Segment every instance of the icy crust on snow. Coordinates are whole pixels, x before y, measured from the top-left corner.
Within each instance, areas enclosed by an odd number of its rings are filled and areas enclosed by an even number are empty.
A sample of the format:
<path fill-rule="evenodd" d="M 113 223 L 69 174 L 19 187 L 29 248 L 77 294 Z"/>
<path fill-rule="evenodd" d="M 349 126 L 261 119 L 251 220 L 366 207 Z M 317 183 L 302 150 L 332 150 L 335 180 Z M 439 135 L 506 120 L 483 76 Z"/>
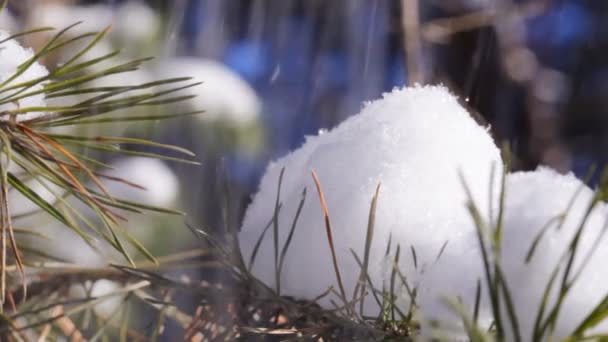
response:
<path fill-rule="evenodd" d="M 478 125 L 444 86 L 419 87 L 396 89 L 377 100 L 366 104 L 360 113 L 348 119 L 324 135 L 309 137 L 301 148 L 271 164 L 262 179 L 259 189 L 246 213 L 239 239 L 244 257 L 248 259 L 258 238 L 273 215 L 280 170 L 286 168 L 281 191 L 282 206 L 279 217 L 279 243 L 283 246 L 305 187 L 308 193 L 292 243 L 286 257 L 281 280 L 282 293 L 300 298 L 314 298 L 336 284 L 320 204 L 311 176 L 311 169 L 316 171 L 322 184 L 330 215 L 338 258 L 347 293 L 351 295 L 360 270 L 348 248 L 354 249 L 362 260 L 370 203 L 377 184 L 381 182 L 374 237 L 370 257 L 370 275 L 376 287 L 381 287 L 390 266 L 384 261 L 384 253 L 391 233 L 393 250 L 399 243 L 402 248 L 400 266 L 412 283 L 421 285 L 418 302 L 430 317 L 441 316 L 448 312 L 438 296 L 443 294 L 460 295 L 468 302 L 473 297 L 479 254 L 474 236 L 474 227 L 465 206 L 466 196 L 458 174 L 460 169 L 471 189 L 476 202 L 485 214 L 489 205 L 489 189 L 491 169 L 494 164 L 499 175 L 502 165 L 501 156 L 486 129 Z M 273 236 L 271 227 L 262 242 L 253 270 L 254 274 L 274 287 L 274 265 Z M 367 301 L 367 313 L 376 313 L 378 309 L 371 299 Z M 418 266 L 415 270 L 409 246 L 416 248 Z M 447 240 L 447 245 L 439 261 L 434 261 Z M 322 303 L 329 305 L 329 298 Z"/>
<path fill-rule="evenodd" d="M 548 168 L 542 167 L 533 172 L 519 172 L 507 175 L 506 211 L 503 241 L 503 266 L 514 302 L 524 340 L 531 337 L 533 327 L 546 285 L 549 281 L 553 271 L 575 234 L 593 197 L 593 192 L 572 174 L 562 175 Z M 579 279 L 573 286 L 565 301 L 556 326 L 555 340 L 561 340 L 574 330 L 608 292 L 608 284 L 606 280 L 605 265 L 608 258 L 608 250 L 605 239 L 601 239 L 601 233 L 605 226 L 608 209 L 602 201 L 592 212 L 584 229 L 579 247 L 579 254 L 574 263 L 572 274 L 578 272 L 584 260 L 594 244 L 599 243 L 599 248 L 589 260 Z M 542 238 L 530 263 L 526 265 L 524 260 L 532 243 L 544 226 L 559 215 L 563 214 L 577 191 L 580 191 L 560 230 L 555 222 Z M 556 290 L 548 303 L 552 306 L 556 300 Z M 606 332 L 608 322 L 599 327 Z M 561 282 L 563 272 L 559 274 L 557 285 Z"/>
<path fill-rule="evenodd" d="M 20 45 L 15 40 L 11 39 L 0 44 L 0 83 L 4 82 L 15 74 L 19 66 L 35 55 L 31 49 L 24 48 Z M 17 103 L 4 104 L 0 105 L 0 112 L 18 108 L 37 107 L 43 107 L 46 105 L 44 99 L 44 94 L 38 94 L 20 99 Z M 48 73 L 47 69 L 39 63 L 35 62 L 23 73 L 4 87 L 9 86 L 46 76 Z M 39 117 L 46 114 L 43 112 L 32 112 L 17 115 L 17 121 L 23 121 Z M 26 93 L 38 91 L 42 89 L 42 85 L 38 84 L 25 91 Z M 4 40 L 10 36 L 9 32 L 0 30 L 0 40 Z M 3 98 L 11 94 L 11 92 L 1 94 Z M 0 120 L 8 120 L 7 116 L 0 116 Z M 12 92 L 20 91 L 20 88 Z"/>

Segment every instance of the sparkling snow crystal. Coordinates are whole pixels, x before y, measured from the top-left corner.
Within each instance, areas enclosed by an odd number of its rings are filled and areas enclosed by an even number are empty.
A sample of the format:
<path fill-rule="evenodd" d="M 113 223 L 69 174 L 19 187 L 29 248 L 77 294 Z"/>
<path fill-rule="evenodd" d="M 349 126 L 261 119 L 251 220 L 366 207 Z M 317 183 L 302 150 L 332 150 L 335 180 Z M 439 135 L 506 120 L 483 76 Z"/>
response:
<path fill-rule="evenodd" d="M 3 83 L 15 74 L 18 67 L 32 57 L 35 53 L 30 49 L 26 49 L 20 46 L 16 41 L 11 39 L 0 44 L 0 83 Z M 20 99 L 17 103 L 4 104 L 0 105 L 0 112 L 17 108 L 38 107 L 45 107 L 44 94 L 38 94 Z M 35 62 L 23 73 L 5 86 L 9 86 L 46 76 L 48 72 L 45 67 Z M 31 112 L 17 115 L 17 121 L 21 121 L 35 118 L 45 114 L 39 112 Z M 42 89 L 42 85 L 38 84 L 29 88 L 26 92 L 33 92 Z M 8 32 L 0 30 L 0 40 L 4 40 L 10 36 Z M 7 116 L 1 116 L 0 120 L 7 120 Z M 2 97 L 6 97 L 10 92 L 4 93 Z M 20 88 L 14 91 L 20 91 Z"/>
<path fill-rule="evenodd" d="M 426 315 L 441 316 L 448 311 L 439 298 L 441 294 L 460 295 L 469 304 L 475 292 L 475 281 L 479 267 L 479 253 L 474 235 L 474 226 L 465 206 L 466 196 L 457 172 L 462 172 L 480 209 L 489 209 L 489 187 L 492 164 L 500 174 L 502 163 L 499 152 L 485 128 L 478 125 L 445 88 L 440 86 L 397 89 L 366 105 L 359 114 L 351 117 L 334 129 L 320 136 L 309 137 L 301 148 L 271 164 L 261 182 L 260 188 L 246 214 L 239 240 L 247 262 L 255 243 L 273 215 L 280 170 L 285 168 L 280 197 L 282 204 L 279 217 L 279 244 L 283 245 L 296 212 L 304 187 L 308 193 L 283 269 L 281 281 L 282 294 L 311 299 L 336 284 L 320 206 L 311 175 L 313 169 L 318 173 L 328 205 L 339 262 L 347 293 L 350 298 L 360 270 L 348 248 L 353 248 L 362 259 L 371 198 L 379 181 L 381 186 L 376 216 L 376 228 L 370 258 L 370 275 L 376 287 L 381 287 L 390 266 L 385 262 L 384 254 L 391 233 L 393 252 L 398 243 L 402 248 L 400 266 L 413 285 L 421 285 L 418 301 Z M 274 288 L 274 264 L 272 226 L 266 233 L 252 272 Z M 376 313 L 378 309 L 370 298 L 366 303 L 368 313 Z M 410 251 L 411 245 L 416 249 L 418 266 L 415 270 Z M 436 263 L 437 256 L 447 240 L 447 246 Z"/>

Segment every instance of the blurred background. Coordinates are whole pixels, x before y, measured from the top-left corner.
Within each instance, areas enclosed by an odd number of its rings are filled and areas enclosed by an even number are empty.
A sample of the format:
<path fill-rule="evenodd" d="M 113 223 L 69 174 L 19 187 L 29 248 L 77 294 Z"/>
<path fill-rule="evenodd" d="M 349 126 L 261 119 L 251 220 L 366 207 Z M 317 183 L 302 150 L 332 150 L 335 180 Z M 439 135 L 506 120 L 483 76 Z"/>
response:
<path fill-rule="evenodd" d="M 608 3 L 601 0 L 430 0 L 217 0 L 131 1 L 13 0 L 0 18 L 0 28 L 14 32 L 43 25 L 63 28 L 78 21 L 84 21 L 70 32 L 75 35 L 112 26 L 108 40 L 89 52 L 92 59 L 122 48 L 121 61 L 148 56 L 157 57 L 146 67 L 128 74 L 103 78 L 104 85 L 142 84 L 158 78 L 188 76 L 205 83 L 188 91 L 199 96 L 187 104 L 157 109 L 138 109 L 170 112 L 203 109 L 205 114 L 140 125 L 104 125 L 86 128 L 91 133 L 128 134 L 186 147 L 197 153 L 202 166 L 124 158 L 108 161 L 151 189 L 149 193 L 123 195 L 185 210 L 191 223 L 211 227 L 238 226 L 250 198 L 268 162 L 299 146 L 306 135 L 319 134 L 358 112 L 363 103 L 397 87 L 419 83 L 443 83 L 455 92 L 480 122 L 489 123 L 496 142 L 508 141 L 515 154 L 514 169 L 532 169 L 543 163 L 563 172 L 572 171 L 583 178 L 592 164 L 601 167 L 607 162 L 608 126 Z M 172 230 L 158 228 L 149 240 L 163 251 L 175 250 L 175 245 L 190 243 L 187 230 L 182 238 Z M 37 49 L 49 36 L 39 34 L 30 36 L 24 43 Z M 62 52 L 44 61 L 49 68 L 62 62 Z M 589 181 L 592 186 L 599 181 L 597 173 Z"/>

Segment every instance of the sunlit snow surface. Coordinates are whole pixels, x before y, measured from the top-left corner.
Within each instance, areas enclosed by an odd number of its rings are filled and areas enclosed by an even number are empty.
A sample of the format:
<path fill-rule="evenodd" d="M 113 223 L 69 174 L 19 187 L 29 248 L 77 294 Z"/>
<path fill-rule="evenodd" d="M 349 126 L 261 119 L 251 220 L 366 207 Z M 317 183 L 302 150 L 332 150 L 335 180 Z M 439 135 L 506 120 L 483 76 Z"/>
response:
<path fill-rule="evenodd" d="M 568 248 L 593 197 L 593 191 L 572 175 L 561 175 L 549 168 L 540 168 L 533 172 L 519 172 L 508 175 L 507 182 L 506 212 L 504 234 L 503 263 L 524 337 L 530 336 L 547 282 L 559 260 Z M 574 263 L 572 275 L 578 272 L 582 263 L 596 242 L 600 246 L 589 262 L 566 298 L 556 328 L 555 340 L 565 337 L 575 329 L 608 292 L 608 283 L 606 279 L 606 262 L 608 258 L 608 250 L 605 239 L 600 239 L 600 234 L 604 227 L 608 212 L 604 203 L 600 203 L 591 214 L 583 232 L 579 249 L 580 253 Z M 524 261 L 532 242 L 543 228 L 552 218 L 555 222 L 542 238 L 530 263 L 525 266 Z M 563 214 L 577 191 L 580 191 L 575 199 L 562 227 L 558 230 L 554 219 L 559 215 Z M 556 282 L 561 283 L 563 273 L 560 272 Z M 555 292 L 548 303 L 555 303 Z M 605 334 L 607 327 L 604 323 L 602 327 Z"/>
<path fill-rule="evenodd" d="M 159 19 L 152 9 L 142 2 L 129 2 L 115 7 L 104 5 L 77 6 L 54 3 L 50 1 L 41 4 L 34 9 L 32 21 L 39 26 L 48 26 L 61 29 L 78 22 L 79 24 L 69 29 L 68 34 L 77 35 L 92 32 L 100 31 L 111 25 L 113 29 L 110 34 L 115 38 L 123 40 L 127 43 L 132 43 L 151 38 L 158 30 L 160 23 Z"/>
<path fill-rule="evenodd" d="M 0 44 L 0 84 L 6 82 L 15 75 L 19 66 L 33 57 L 34 53 L 31 49 L 23 47 L 12 38 Z M 45 67 L 35 61 L 25 71 L 5 85 L 3 87 L 8 87 L 46 76 L 48 72 Z M 45 107 L 44 93 L 25 97 L 15 102 L 0 105 L 0 112 L 19 108 L 40 107 Z M 21 121 L 35 118 L 45 114 L 42 112 L 30 112 L 21 114 L 16 117 L 16 121 Z M 42 84 L 36 84 L 28 89 L 24 94 L 41 90 Z M 6 40 L 11 34 L 5 31 L 0 30 L 0 40 Z M 18 88 L 11 92 L 3 93 L 2 98 L 22 90 Z M 0 120 L 7 120 L 7 117 L 1 116 Z"/>
<path fill-rule="evenodd" d="M 317 170 L 327 200 L 340 267 L 348 295 L 352 294 L 359 270 L 348 248 L 353 248 L 362 259 L 370 202 L 377 182 L 382 182 L 376 216 L 376 228 L 370 262 L 370 276 L 376 287 L 380 289 L 392 267 L 384 256 L 389 237 L 392 233 L 392 248 L 401 245 L 400 267 L 412 285 L 419 287 L 418 302 L 423 317 L 449 321 L 455 318 L 442 301 L 443 296 L 460 297 L 468 311 L 472 310 L 477 279 L 484 279 L 475 228 L 465 207 L 466 195 L 457 173 L 461 171 L 484 218 L 488 219 L 490 204 L 496 219 L 499 181 L 494 178 L 493 192 L 489 194 L 491 169 L 494 164 L 497 177 L 502 167 L 500 155 L 486 129 L 476 124 L 445 88 L 436 86 L 396 89 L 367 105 L 360 112 L 326 134 L 309 138 L 302 147 L 270 165 L 246 214 L 240 236 L 241 247 L 247 261 L 259 236 L 273 216 L 280 170 L 286 168 L 280 196 L 282 205 L 279 216 L 280 246 L 284 243 L 304 188 L 309 192 L 283 269 L 282 294 L 311 299 L 336 284 L 320 206 L 310 172 Z M 553 269 L 568 246 L 594 193 L 572 175 L 561 175 L 545 167 L 533 172 L 520 172 L 507 175 L 502 260 L 507 282 L 512 294 L 524 341 L 531 337 L 532 329 L 544 290 Z M 603 264 L 608 258 L 608 250 L 599 239 L 608 210 L 602 202 L 591 214 L 580 246 L 581 254 L 574 264 L 575 274 L 594 243 L 599 243 L 599 248 L 567 298 L 556 329 L 556 337 L 566 337 L 601 300 L 608 290 Z M 274 287 L 274 264 L 272 225 L 259 250 L 253 273 Z M 541 241 L 531 262 L 526 265 L 525 257 L 533 241 L 547 222 L 564 212 L 577 190 L 578 196 L 561 230 L 551 227 Z M 486 325 L 492 320 L 488 297 L 484 290 L 479 320 Z M 376 314 L 378 309 L 371 297 L 367 302 L 367 314 Z M 416 250 L 418 268 L 414 267 L 411 246 Z M 447 240 L 446 249 L 437 261 L 437 255 Z M 331 308 L 328 298 L 320 303 Z M 399 302 L 407 306 L 407 299 Z"/>
<path fill-rule="evenodd" d="M 9 11 L 4 10 L 0 12 L 0 30 L 4 30 L 6 31 L 13 32 L 17 31 L 17 30 L 19 26 L 17 21 L 15 18 Z"/>
<path fill-rule="evenodd" d="M 197 96 L 189 102 L 193 110 L 203 110 L 206 112 L 195 117 L 206 122 L 222 121 L 233 126 L 239 126 L 249 124 L 257 120 L 261 109 L 261 102 L 253 88 L 237 74 L 222 64 L 211 60 L 182 57 L 169 58 L 158 66 L 158 72 L 160 76 L 169 78 L 182 77 L 191 77 L 193 82 L 203 82 L 195 88 Z"/>
<path fill-rule="evenodd" d="M 122 158 L 111 164 L 114 169 L 107 174 L 133 182 L 145 189 L 135 188 L 119 182 L 108 181 L 104 181 L 105 185 L 111 194 L 119 198 L 135 202 L 143 203 L 160 207 L 167 207 L 173 205 L 177 199 L 178 195 L 178 180 L 176 176 L 165 163 L 157 159 L 138 157 L 131 157 L 127 158 Z"/>
<path fill-rule="evenodd" d="M 376 228 L 370 262 L 370 274 L 376 287 L 380 287 L 390 267 L 384 260 L 384 253 L 391 233 L 393 249 L 399 244 L 402 250 L 400 265 L 413 284 L 420 284 L 419 302 L 427 314 L 441 317 L 447 311 L 438 297 L 442 293 L 462 296 L 465 300 L 474 296 L 476 271 L 479 261 L 472 221 L 465 207 L 465 194 L 457 172 L 462 172 L 483 212 L 489 207 L 489 187 L 492 163 L 499 171 L 502 166 L 499 152 L 485 128 L 478 125 L 443 86 L 428 86 L 398 89 L 384 95 L 382 99 L 366 104 L 360 114 L 351 117 L 334 129 L 320 136 L 308 137 L 302 147 L 269 166 L 244 220 L 239 240 L 246 259 L 250 256 L 256 240 L 273 215 L 280 169 L 286 167 L 281 193 L 282 208 L 279 216 L 280 246 L 285 239 L 299 203 L 303 189 L 307 187 L 308 195 L 284 267 L 282 277 L 282 293 L 307 298 L 315 298 L 335 282 L 321 210 L 311 175 L 313 169 L 318 173 L 327 200 L 340 267 L 349 296 L 351 295 L 360 270 L 348 248 L 352 248 L 362 257 L 371 198 L 378 183 L 382 182 L 376 216 Z M 262 243 L 253 272 L 274 287 L 273 233 L 271 228 Z M 412 245 L 417 253 L 418 269 L 414 268 L 410 251 Z M 367 302 L 368 313 L 376 313 L 378 309 L 370 298 Z M 436 257 L 447 240 L 447 246 L 439 261 L 435 263 Z"/>

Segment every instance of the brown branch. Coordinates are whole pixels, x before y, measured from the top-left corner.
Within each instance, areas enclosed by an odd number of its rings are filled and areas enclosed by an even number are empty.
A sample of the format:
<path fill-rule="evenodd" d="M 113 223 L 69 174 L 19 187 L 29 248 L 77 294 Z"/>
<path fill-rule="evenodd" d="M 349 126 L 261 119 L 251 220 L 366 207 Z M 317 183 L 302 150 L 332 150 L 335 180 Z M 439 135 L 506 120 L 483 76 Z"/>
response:
<path fill-rule="evenodd" d="M 421 68 L 422 64 L 422 48 L 420 30 L 419 7 L 418 0 L 401 0 L 401 19 L 404 36 L 404 45 L 406 61 L 408 85 L 413 85 L 417 83 L 422 83 L 424 80 Z"/>

